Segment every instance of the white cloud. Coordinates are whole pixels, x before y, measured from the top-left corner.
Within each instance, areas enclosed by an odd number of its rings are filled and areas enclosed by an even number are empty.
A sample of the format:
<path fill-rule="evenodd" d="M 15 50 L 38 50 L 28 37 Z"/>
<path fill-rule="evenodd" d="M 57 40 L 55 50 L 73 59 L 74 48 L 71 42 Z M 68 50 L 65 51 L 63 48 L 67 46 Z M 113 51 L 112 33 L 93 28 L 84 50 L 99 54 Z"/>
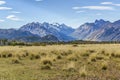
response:
<path fill-rule="evenodd" d="M 79 8 L 85 9 L 96 10 L 114 10 L 114 8 L 113 7 L 105 6 L 84 6 Z"/>
<path fill-rule="evenodd" d="M 76 11 L 76 13 L 82 13 L 86 11 L 84 11 Z"/>
<path fill-rule="evenodd" d="M 10 13 L 16 13 L 17 14 L 22 13 L 17 11 L 13 11 Z"/>
<path fill-rule="evenodd" d="M 0 10 L 11 10 L 13 8 L 7 7 L 0 7 Z"/>
<path fill-rule="evenodd" d="M 37 1 L 44 1 L 42 0 L 34 0 Z"/>
<path fill-rule="evenodd" d="M 103 2 L 100 4 L 107 5 L 111 5 L 116 6 L 120 6 L 120 4 L 116 4 L 112 2 Z"/>
<path fill-rule="evenodd" d="M 111 2 L 103 2 L 100 4 L 114 4 Z"/>
<path fill-rule="evenodd" d="M 5 1 L 0 1 L 0 5 L 2 5 L 6 3 Z"/>
<path fill-rule="evenodd" d="M 77 10 L 81 9 L 79 8 L 81 7 L 72 7 L 72 9 Z"/>
<path fill-rule="evenodd" d="M 6 18 L 10 20 L 16 21 L 20 21 L 21 19 L 20 20 L 17 16 L 13 15 L 8 15 Z"/>
<path fill-rule="evenodd" d="M 114 10 L 114 8 L 109 6 L 84 6 L 82 7 L 72 7 L 72 9 L 77 10 L 84 9 L 97 10 Z"/>
<path fill-rule="evenodd" d="M 4 20 L 0 19 L 0 22 L 4 22 Z"/>

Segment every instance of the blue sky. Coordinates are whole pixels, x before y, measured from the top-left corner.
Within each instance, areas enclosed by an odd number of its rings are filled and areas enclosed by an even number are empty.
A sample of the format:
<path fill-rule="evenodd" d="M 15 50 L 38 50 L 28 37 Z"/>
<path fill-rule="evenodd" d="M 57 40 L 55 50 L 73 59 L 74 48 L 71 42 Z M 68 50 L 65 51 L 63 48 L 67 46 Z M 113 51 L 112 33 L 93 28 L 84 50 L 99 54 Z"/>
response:
<path fill-rule="evenodd" d="M 103 19 L 107 20 L 112 21 L 112 22 L 120 19 L 120 0 L 0 0 L 0 28 L 18 28 L 27 23 L 34 22 L 41 22 L 39 23 L 46 22 L 52 23 L 56 22 L 62 24 L 60 23 L 65 23 L 65 24 L 70 26 L 74 28 L 76 28 L 80 26 L 82 24 L 88 22 L 93 22 L 97 19 Z"/>

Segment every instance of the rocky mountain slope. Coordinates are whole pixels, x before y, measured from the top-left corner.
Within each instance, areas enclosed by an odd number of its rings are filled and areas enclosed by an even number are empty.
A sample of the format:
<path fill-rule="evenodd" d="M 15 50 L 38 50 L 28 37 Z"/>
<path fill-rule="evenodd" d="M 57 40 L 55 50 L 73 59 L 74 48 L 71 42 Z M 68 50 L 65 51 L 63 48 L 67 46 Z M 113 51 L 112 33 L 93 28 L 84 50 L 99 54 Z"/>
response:
<path fill-rule="evenodd" d="M 120 20 L 118 21 L 112 22 L 114 23 L 107 21 L 105 21 L 101 19 L 102 20 L 97 20 L 93 23 L 86 23 L 82 25 L 78 28 L 74 31 L 76 32 L 73 32 L 72 36 L 80 40 L 85 40 L 100 41 L 120 41 Z"/>
<path fill-rule="evenodd" d="M 96 22 L 90 23 L 86 23 L 80 26 L 79 28 L 75 29 L 72 28 L 64 24 L 60 24 L 56 23 L 52 24 L 44 22 L 44 23 L 35 22 L 29 23 L 25 25 L 24 25 L 18 29 L 17 30 L 15 29 L 0 29 L 0 39 L 18 40 L 22 41 L 31 42 L 36 42 L 43 41 L 41 42 L 48 41 L 46 42 L 51 41 L 65 41 L 78 40 L 82 40 L 99 41 L 120 41 L 120 20 L 114 22 L 106 21 L 102 19 L 98 20 L 94 21 Z"/>
<path fill-rule="evenodd" d="M 64 24 L 60 24 L 56 23 L 55 24 L 51 24 L 44 22 L 45 23 L 31 22 L 33 23 L 29 23 L 21 27 L 19 30 L 23 31 L 27 31 L 33 33 L 31 34 L 35 34 L 41 37 L 43 37 L 47 35 L 51 35 L 55 36 L 61 41 L 67 41 L 75 39 L 71 37 L 70 34 L 74 32 L 74 29 L 70 27 L 68 27 L 68 26 Z"/>
<path fill-rule="evenodd" d="M 28 42 L 39 42 L 50 41 L 55 42 L 60 40 L 56 39 L 58 38 L 52 35 L 49 35 L 42 37 L 39 36 L 31 33 L 27 31 L 18 30 L 12 29 L 0 29 L 0 39 L 4 39 L 13 40 L 23 41 Z"/>

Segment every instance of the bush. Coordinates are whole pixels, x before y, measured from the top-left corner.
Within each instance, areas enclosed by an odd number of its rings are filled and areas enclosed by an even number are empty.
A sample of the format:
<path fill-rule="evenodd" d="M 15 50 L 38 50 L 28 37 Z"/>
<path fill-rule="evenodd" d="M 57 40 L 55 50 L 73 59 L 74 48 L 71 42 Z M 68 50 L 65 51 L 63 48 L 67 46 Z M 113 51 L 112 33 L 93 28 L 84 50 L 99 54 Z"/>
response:
<path fill-rule="evenodd" d="M 112 53 L 111 56 L 116 58 L 120 58 L 120 54 L 116 53 Z"/>
<path fill-rule="evenodd" d="M 86 67 L 84 67 L 86 66 L 82 67 L 79 71 L 81 77 L 86 77 L 87 75 Z"/>
<path fill-rule="evenodd" d="M 39 54 L 42 56 L 46 56 L 48 54 L 44 53 Z"/>
<path fill-rule="evenodd" d="M 96 59 L 94 58 L 91 59 L 92 62 L 96 62 Z"/>
<path fill-rule="evenodd" d="M 18 59 L 21 60 L 22 60 L 22 57 L 19 55 L 17 55 Z"/>
<path fill-rule="evenodd" d="M 73 72 L 77 71 L 76 70 L 75 68 L 68 68 L 68 71 Z"/>
<path fill-rule="evenodd" d="M 105 58 L 104 57 L 99 55 L 97 56 L 96 57 L 97 60 L 101 60 Z"/>
<path fill-rule="evenodd" d="M 0 58 L 2 58 L 2 54 L 0 54 Z"/>
<path fill-rule="evenodd" d="M 49 65 L 44 65 L 40 67 L 42 68 L 40 69 L 45 70 L 51 70 L 51 66 Z"/>
<path fill-rule="evenodd" d="M 5 58 L 12 57 L 14 55 L 11 53 L 2 53 L 0 57 Z"/>
<path fill-rule="evenodd" d="M 32 60 L 36 59 L 40 59 L 41 58 L 40 55 L 36 54 L 35 56 L 35 54 L 31 54 L 30 59 Z"/>
<path fill-rule="evenodd" d="M 90 54 L 86 52 L 86 53 L 81 54 L 81 56 L 86 57 L 88 57 Z"/>
<path fill-rule="evenodd" d="M 10 54 L 9 52 L 8 57 L 12 57 L 13 56 L 11 52 Z"/>
<path fill-rule="evenodd" d="M 71 54 L 72 54 L 72 50 L 67 50 L 69 51 L 64 51 L 60 54 L 63 56 L 67 56 Z"/>
<path fill-rule="evenodd" d="M 62 59 L 62 57 L 63 56 L 59 55 L 58 54 L 57 59 Z"/>
<path fill-rule="evenodd" d="M 78 45 L 77 44 L 73 44 L 73 47 L 78 47 Z"/>
<path fill-rule="evenodd" d="M 76 70 L 75 66 L 75 62 L 72 62 L 68 63 L 64 66 L 63 71 L 75 72 Z"/>
<path fill-rule="evenodd" d="M 89 61 L 96 62 L 96 56 L 99 54 L 95 53 L 92 53 L 90 56 Z"/>
<path fill-rule="evenodd" d="M 108 63 L 107 62 L 103 62 L 102 65 L 102 70 L 107 70 L 108 66 Z"/>
<path fill-rule="evenodd" d="M 86 72 L 81 72 L 80 75 L 82 77 L 86 77 Z"/>
<path fill-rule="evenodd" d="M 72 56 L 68 56 L 68 60 L 71 61 L 77 61 L 77 56 L 76 58 L 73 54 Z"/>
<path fill-rule="evenodd" d="M 35 59 L 40 59 L 40 55 L 35 55 Z"/>
<path fill-rule="evenodd" d="M 103 65 L 105 66 L 102 66 L 102 70 L 107 70 L 107 66 Z"/>
<path fill-rule="evenodd" d="M 7 55 L 6 54 L 2 54 L 2 58 L 7 58 Z"/>
<path fill-rule="evenodd" d="M 105 50 L 102 50 L 101 53 L 104 54 L 105 54 Z"/>
<path fill-rule="evenodd" d="M 12 59 L 12 64 L 19 64 L 21 62 L 17 59 Z"/>
<path fill-rule="evenodd" d="M 27 52 L 24 54 L 27 56 L 29 56 L 29 53 Z"/>
<path fill-rule="evenodd" d="M 94 50 L 87 50 L 88 53 L 93 53 L 97 51 Z"/>
<path fill-rule="evenodd" d="M 52 61 L 48 59 L 44 59 L 43 61 L 42 59 L 42 64 L 47 65 L 52 65 Z"/>

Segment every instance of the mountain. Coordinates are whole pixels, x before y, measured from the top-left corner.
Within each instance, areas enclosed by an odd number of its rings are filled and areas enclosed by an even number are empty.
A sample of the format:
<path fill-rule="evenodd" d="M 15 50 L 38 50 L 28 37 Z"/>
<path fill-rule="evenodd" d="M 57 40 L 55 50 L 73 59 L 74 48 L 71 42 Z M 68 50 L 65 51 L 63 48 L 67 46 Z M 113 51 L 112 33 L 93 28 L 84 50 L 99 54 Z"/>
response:
<path fill-rule="evenodd" d="M 104 19 L 99 19 L 101 20 L 97 20 L 93 23 L 86 23 L 82 25 L 78 28 L 74 31 L 76 32 L 73 32 L 72 36 L 78 39 L 79 40 L 85 40 L 100 41 L 120 41 L 120 20 L 113 22 L 114 23 L 107 21 L 102 20 Z"/>
<path fill-rule="evenodd" d="M 80 26 L 79 28 L 75 29 L 72 28 L 64 24 L 60 24 L 56 23 L 51 24 L 46 22 L 42 23 L 36 22 L 29 23 L 25 25 L 24 25 L 18 29 L 0 29 L 0 39 L 16 40 L 20 41 L 31 42 L 53 42 L 64 41 L 81 40 L 99 41 L 120 41 L 120 20 L 114 22 L 106 21 L 102 19 L 98 20 L 94 20 L 96 21 L 92 23 L 86 23 Z"/>
<path fill-rule="evenodd" d="M 27 31 L 32 33 L 33 34 L 37 35 L 41 37 L 43 37 L 47 35 L 51 35 L 55 36 L 61 41 L 66 41 L 73 40 L 75 39 L 71 37 L 70 34 L 74 32 L 74 29 L 70 27 L 66 26 L 68 25 L 55 23 L 54 24 L 50 24 L 46 22 L 42 23 L 36 22 L 31 22 L 33 23 L 29 23 L 27 24 L 22 26 L 19 30 L 23 31 Z"/>
<path fill-rule="evenodd" d="M 16 39 L 20 37 L 22 38 L 23 37 L 36 36 L 38 35 L 35 35 L 29 32 L 25 31 L 18 30 L 12 29 L 0 29 L 0 39 Z"/>
<path fill-rule="evenodd" d="M 52 35 L 47 35 L 43 37 L 42 36 L 41 41 L 46 42 L 58 42 L 59 41 L 58 38 Z"/>
<path fill-rule="evenodd" d="M 55 36 L 51 35 L 49 35 L 42 37 L 39 36 L 31 33 L 27 31 L 18 30 L 14 29 L 0 29 L 0 39 L 6 39 L 11 40 L 15 40 L 27 42 L 43 42 L 48 41 L 55 42 L 59 41 Z"/>

